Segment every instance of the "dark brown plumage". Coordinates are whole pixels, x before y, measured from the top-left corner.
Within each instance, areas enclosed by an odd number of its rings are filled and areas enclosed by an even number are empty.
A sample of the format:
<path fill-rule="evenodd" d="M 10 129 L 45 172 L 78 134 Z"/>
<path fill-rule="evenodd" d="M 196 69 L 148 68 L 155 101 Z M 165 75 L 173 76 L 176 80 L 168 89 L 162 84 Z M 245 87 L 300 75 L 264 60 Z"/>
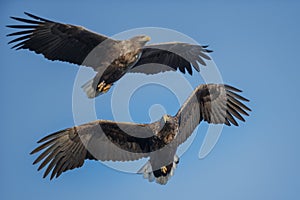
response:
<path fill-rule="evenodd" d="M 34 163 L 42 162 L 37 170 L 39 170 L 48 165 L 44 174 L 44 178 L 51 172 L 51 178 L 60 176 L 62 172 L 82 166 L 85 159 L 91 159 L 105 161 L 131 161 L 146 157 L 150 157 L 149 161 L 139 172 L 149 179 L 155 178 L 158 183 L 165 184 L 172 175 L 178 161 L 176 154 L 177 147 L 189 137 L 202 120 L 214 124 L 222 124 L 238 126 L 237 120 L 245 121 L 242 115 L 248 116 L 247 111 L 252 111 L 241 102 L 249 100 L 237 94 L 242 91 L 231 86 L 219 84 L 209 84 L 198 86 L 182 106 L 175 116 L 164 115 L 160 120 L 149 124 L 143 124 L 118 122 L 103 120 L 99 120 L 71 128 L 66 129 L 49 135 L 37 142 L 42 144 L 30 153 L 32 154 L 43 151 L 36 159 Z"/>
<path fill-rule="evenodd" d="M 210 57 L 206 54 L 212 51 L 206 49 L 208 46 L 203 46 L 177 42 L 145 45 L 151 39 L 147 36 L 138 36 L 125 40 L 115 40 L 106 36 L 90 31 L 82 27 L 73 25 L 60 23 L 45 19 L 25 12 L 31 19 L 27 19 L 15 17 L 10 18 L 25 23 L 25 25 L 9 25 L 6 27 L 20 29 L 21 31 L 9 34 L 6 36 L 17 36 L 17 38 L 10 41 L 9 43 L 17 43 L 11 48 L 20 49 L 28 49 L 42 55 L 49 60 L 56 60 L 65 61 L 70 63 L 92 67 L 97 73 L 93 80 L 86 83 L 83 88 L 90 99 L 104 92 L 107 92 L 113 84 L 128 72 L 138 72 L 148 74 L 153 74 L 165 71 L 178 69 L 184 74 L 186 69 L 192 76 L 192 67 L 199 71 L 199 64 L 206 65 L 204 60 L 210 60 Z M 148 65 L 154 63 L 159 65 Z"/>

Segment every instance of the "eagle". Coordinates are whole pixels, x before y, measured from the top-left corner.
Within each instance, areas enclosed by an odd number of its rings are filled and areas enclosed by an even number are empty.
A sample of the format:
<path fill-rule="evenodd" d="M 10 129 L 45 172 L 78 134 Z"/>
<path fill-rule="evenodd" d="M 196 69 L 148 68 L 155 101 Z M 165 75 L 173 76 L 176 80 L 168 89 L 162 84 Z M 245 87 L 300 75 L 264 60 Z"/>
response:
<path fill-rule="evenodd" d="M 7 25 L 8 28 L 21 29 L 19 31 L 8 34 L 7 36 L 18 36 L 8 43 L 16 43 L 12 48 L 17 50 L 22 49 L 27 49 L 36 53 L 41 54 L 46 58 L 53 61 L 57 60 L 79 65 L 93 68 L 96 73 L 95 77 L 82 86 L 88 97 L 93 98 L 108 91 L 114 83 L 128 72 L 142 73 L 147 74 L 154 74 L 171 70 L 175 71 L 178 69 L 183 73 L 187 72 L 192 75 L 192 68 L 199 72 L 199 64 L 206 65 L 205 60 L 212 60 L 207 54 L 213 51 L 207 49 L 207 45 L 203 46 L 199 45 L 180 42 L 171 42 L 145 45 L 151 38 L 146 35 L 138 35 L 126 40 L 116 40 L 107 36 L 93 32 L 83 27 L 74 25 L 61 23 L 42 18 L 26 12 L 25 13 L 30 19 L 15 17 L 10 18 L 25 23 L 20 25 Z"/>
<path fill-rule="evenodd" d="M 241 121 L 245 121 L 243 116 L 249 116 L 250 109 L 243 103 L 250 101 L 237 93 L 243 92 L 235 87 L 223 84 L 202 84 L 197 87 L 174 116 L 165 114 L 162 118 L 157 121 L 148 124 L 144 124 L 127 122 L 118 122 L 106 120 L 98 120 L 56 132 L 45 137 L 38 141 L 40 145 L 30 153 L 33 154 L 40 152 L 39 156 L 35 160 L 33 164 L 41 163 L 38 168 L 39 171 L 47 165 L 43 178 L 45 178 L 51 172 L 50 179 L 59 177 L 65 171 L 81 167 L 86 160 L 115 161 L 132 161 L 144 158 L 149 158 L 148 162 L 137 172 L 142 174 L 150 181 L 155 181 L 160 184 L 166 184 L 172 175 L 179 161 L 176 151 L 178 146 L 187 140 L 197 126 L 203 121 L 205 121 L 210 124 L 224 124 L 228 126 L 234 125 L 238 126 L 237 119 Z"/>

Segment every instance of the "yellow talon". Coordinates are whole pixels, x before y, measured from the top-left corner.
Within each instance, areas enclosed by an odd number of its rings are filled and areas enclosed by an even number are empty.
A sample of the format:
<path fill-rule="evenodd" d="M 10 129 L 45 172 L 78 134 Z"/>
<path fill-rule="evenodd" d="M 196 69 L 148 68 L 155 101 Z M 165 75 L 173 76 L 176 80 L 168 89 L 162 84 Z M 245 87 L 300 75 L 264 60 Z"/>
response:
<path fill-rule="evenodd" d="M 97 87 L 99 92 L 103 92 L 104 93 L 108 91 L 112 85 L 110 84 L 106 84 L 103 80 L 100 84 L 99 83 Z"/>
<path fill-rule="evenodd" d="M 161 169 L 161 170 L 165 175 L 167 172 L 167 167 L 165 166 L 164 165 Z"/>
<path fill-rule="evenodd" d="M 98 83 L 97 89 L 98 87 L 98 91 L 102 91 L 103 87 L 105 86 L 105 82 L 103 80 L 99 85 Z"/>
<path fill-rule="evenodd" d="M 105 93 L 110 89 L 111 85 L 112 84 L 109 84 L 107 85 L 102 88 L 102 92 Z"/>

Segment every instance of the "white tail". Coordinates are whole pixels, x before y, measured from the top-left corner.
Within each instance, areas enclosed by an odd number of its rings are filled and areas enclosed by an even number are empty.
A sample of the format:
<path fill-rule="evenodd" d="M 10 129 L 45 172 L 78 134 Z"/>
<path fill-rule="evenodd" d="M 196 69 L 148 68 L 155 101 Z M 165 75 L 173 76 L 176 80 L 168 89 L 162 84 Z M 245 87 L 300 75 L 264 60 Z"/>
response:
<path fill-rule="evenodd" d="M 89 98 L 95 98 L 97 96 L 97 92 L 93 86 L 93 82 L 94 80 L 92 79 L 90 80 L 83 85 L 82 86 L 82 87 L 84 91 L 88 97 Z"/>

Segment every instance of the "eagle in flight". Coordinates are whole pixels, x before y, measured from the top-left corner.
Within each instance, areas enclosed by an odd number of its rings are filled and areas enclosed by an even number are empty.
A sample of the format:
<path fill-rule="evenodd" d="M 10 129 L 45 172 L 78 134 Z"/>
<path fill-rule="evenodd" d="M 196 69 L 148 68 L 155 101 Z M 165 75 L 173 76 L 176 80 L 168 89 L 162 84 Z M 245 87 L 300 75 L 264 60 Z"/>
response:
<path fill-rule="evenodd" d="M 85 160 L 118 161 L 131 161 L 143 158 L 149 158 L 148 162 L 138 171 L 151 181 L 155 180 L 160 184 L 166 184 L 169 179 L 173 174 L 179 159 L 176 155 L 176 151 L 178 146 L 187 140 L 197 126 L 203 121 L 213 124 L 221 124 L 238 126 L 236 119 L 245 121 L 242 115 L 249 116 L 247 112 L 252 111 L 242 102 L 248 102 L 249 100 L 239 95 L 242 91 L 232 86 L 220 84 L 204 84 L 197 87 L 174 116 L 164 115 L 160 120 L 147 124 L 143 124 L 124 122 L 119 122 L 104 120 L 98 120 L 85 124 L 65 129 L 49 135 L 39 140 L 40 145 L 30 153 L 33 154 L 41 152 L 33 164 L 41 163 L 38 168 L 39 171 L 47 165 L 46 169 L 44 173 L 44 178 L 51 172 L 50 179 L 59 177 L 65 171 L 83 166 Z"/>
<path fill-rule="evenodd" d="M 100 34 L 91 31 L 79 26 L 61 23 L 42 18 L 25 12 L 31 19 L 27 19 L 16 17 L 10 17 L 13 19 L 25 23 L 21 25 L 9 25 L 6 27 L 20 29 L 20 31 L 8 34 L 7 36 L 18 36 L 8 43 L 17 43 L 11 48 L 22 49 L 28 49 L 38 54 L 42 54 L 46 58 L 53 61 L 56 60 L 63 61 L 79 65 L 91 67 L 96 71 L 95 77 L 82 86 L 88 97 L 93 98 L 108 91 L 113 84 L 128 72 L 136 72 L 148 74 L 155 74 L 161 72 L 178 69 L 183 73 L 186 71 L 192 76 L 192 68 L 199 72 L 199 64 L 206 65 L 205 60 L 212 59 L 206 54 L 213 51 L 206 49 L 209 46 L 203 46 L 179 42 L 173 42 L 145 45 L 150 40 L 150 36 L 142 35 L 136 36 L 126 40 L 116 40 Z"/>

